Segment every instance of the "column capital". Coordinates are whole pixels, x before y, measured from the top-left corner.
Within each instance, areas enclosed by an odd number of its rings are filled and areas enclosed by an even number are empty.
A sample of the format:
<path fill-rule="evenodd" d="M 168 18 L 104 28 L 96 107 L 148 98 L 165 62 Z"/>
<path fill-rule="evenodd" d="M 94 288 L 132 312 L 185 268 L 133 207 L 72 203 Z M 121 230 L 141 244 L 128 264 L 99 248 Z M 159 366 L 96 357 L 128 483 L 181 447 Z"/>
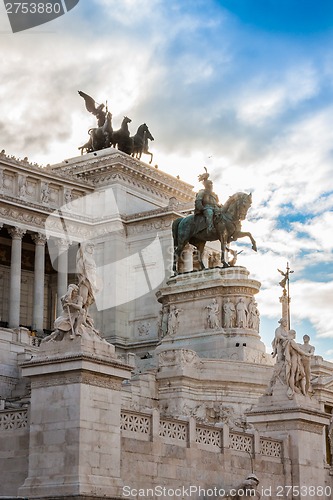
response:
<path fill-rule="evenodd" d="M 35 242 L 36 246 L 44 246 L 47 240 L 47 238 L 45 234 L 38 232 L 40 233 L 36 233 L 31 236 L 32 240 Z"/>
<path fill-rule="evenodd" d="M 59 250 L 67 250 L 71 244 L 71 242 L 65 239 L 61 238 L 57 238 L 56 240 L 55 238 L 55 243 Z"/>
<path fill-rule="evenodd" d="M 26 232 L 27 231 L 23 229 L 18 227 L 10 227 L 12 228 L 8 228 L 8 232 L 12 238 L 13 239 L 22 239 Z"/>

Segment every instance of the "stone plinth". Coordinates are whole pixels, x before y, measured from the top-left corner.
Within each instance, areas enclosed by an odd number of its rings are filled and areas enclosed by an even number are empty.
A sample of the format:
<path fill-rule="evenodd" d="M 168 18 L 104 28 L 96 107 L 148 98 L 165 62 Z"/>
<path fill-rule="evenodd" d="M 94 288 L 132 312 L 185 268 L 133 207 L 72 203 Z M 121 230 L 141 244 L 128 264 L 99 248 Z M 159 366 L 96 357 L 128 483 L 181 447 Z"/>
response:
<path fill-rule="evenodd" d="M 31 379 L 31 400 L 29 470 L 28 476 L 23 485 L 19 490 L 19 494 L 34 499 L 73 498 L 78 499 L 103 498 L 110 499 L 120 495 L 120 435 L 121 381 L 130 378 L 131 367 L 123 364 L 118 360 L 114 352 L 114 347 L 96 336 L 94 339 L 77 337 L 73 340 L 67 340 L 42 344 L 38 356 L 22 364 L 22 375 Z"/>
<path fill-rule="evenodd" d="M 220 268 L 207 269 L 202 271 L 181 274 L 169 279 L 165 287 L 161 288 L 157 294 L 158 301 L 162 304 L 161 334 L 163 338 L 156 352 L 178 348 L 194 350 L 201 358 L 232 359 L 242 361 L 271 363 L 259 334 L 259 314 L 254 299 L 260 288 L 260 282 L 249 278 L 249 273 L 245 267 L 231 267 L 226 269 Z M 242 322 L 237 311 L 240 301 L 244 304 L 245 311 Z M 169 328 L 172 321 L 171 317 L 175 309 L 177 314 L 174 328 Z M 250 314 L 251 307 L 256 310 L 257 315 Z M 216 313 L 210 312 L 215 304 Z M 233 309 L 232 313 L 227 312 L 229 307 Z"/>
<path fill-rule="evenodd" d="M 158 354 L 158 370 L 156 376 L 158 383 L 159 398 L 161 407 L 170 415 L 179 417 L 189 415 L 201 418 L 211 411 L 213 406 L 219 406 L 222 411 L 227 411 L 233 408 L 231 416 L 243 414 L 248 408 L 256 404 L 267 386 L 267 380 L 271 377 L 272 367 L 266 364 L 242 362 L 238 361 L 200 358 L 195 351 L 174 348 L 162 351 Z"/>
<path fill-rule="evenodd" d="M 286 439 L 289 443 L 289 453 L 291 472 L 293 479 L 293 484 L 307 488 L 309 495 L 302 495 L 306 500 L 312 498 L 309 487 L 325 487 L 326 472 L 324 466 L 326 456 L 325 427 L 329 422 L 329 416 L 322 411 L 322 407 L 314 397 L 304 396 L 300 394 L 294 394 L 293 398 L 289 399 L 286 394 L 286 387 L 282 384 L 277 384 L 272 396 L 262 395 L 257 406 L 247 414 L 248 422 L 252 423 L 259 432 L 280 439 Z M 294 497 L 288 496 L 288 499 Z"/>

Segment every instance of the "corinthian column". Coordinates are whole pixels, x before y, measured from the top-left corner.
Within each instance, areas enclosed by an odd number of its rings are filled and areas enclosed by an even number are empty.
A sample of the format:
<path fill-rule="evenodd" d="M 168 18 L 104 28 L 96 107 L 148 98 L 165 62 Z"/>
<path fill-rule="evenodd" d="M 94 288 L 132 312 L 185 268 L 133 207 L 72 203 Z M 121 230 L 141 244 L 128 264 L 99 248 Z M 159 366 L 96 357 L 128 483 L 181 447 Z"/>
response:
<path fill-rule="evenodd" d="M 7 229 L 12 238 L 11 255 L 10 283 L 9 298 L 9 328 L 18 328 L 20 321 L 20 305 L 21 283 L 21 266 L 22 244 L 22 238 L 25 233 L 25 230 L 15 227 Z"/>
<path fill-rule="evenodd" d="M 68 284 L 68 257 L 67 253 L 69 246 L 68 241 L 60 239 L 61 240 L 57 240 L 58 252 L 58 263 L 57 268 L 58 272 L 57 279 L 57 293 L 58 297 L 57 306 L 57 317 L 62 313 L 62 308 L 61 304 L 60 299 L 66 293 Z"/>
<path fill-rule="evenodd" d="M 34 290 L 33 313 L 33 328 L 39 332 L 43 332 L 44 306 L 44 291 L 45 269 L 45 250 L 46 236 L 40 233 L 32 235 L 32 238 L 35 243 L 35 250 L 34 273 Z"/>

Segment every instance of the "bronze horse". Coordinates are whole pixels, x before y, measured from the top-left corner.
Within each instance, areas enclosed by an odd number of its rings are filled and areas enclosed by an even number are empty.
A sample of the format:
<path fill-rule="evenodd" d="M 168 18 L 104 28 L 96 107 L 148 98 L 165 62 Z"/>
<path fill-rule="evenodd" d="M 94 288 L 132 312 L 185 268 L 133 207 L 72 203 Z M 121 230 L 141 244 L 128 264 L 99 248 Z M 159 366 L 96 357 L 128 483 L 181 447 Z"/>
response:
<path fill-rule="evenodd" d="M 197 248 L 200 267 L 204 269 L 205 267 L 202 261 L 202 255 L 206 242 L 219 240 L 221 243 L 221 260 L 223 267 L 230 267 L 226 260 L 226 247 L 231 241 L 235 241 L 240 238 L 247 237 L 251 240 L 253 250 L 257 251 L 256 243 L 250 232 L 241 232 L 241 221 L 245 219 L 252 202 L 252 195 L 239 192 L 231 196 L 223 206 L 214 210 L 214 215 L 213 219 L 214 227 L 214 231 L 208 233 L 205 219 L 203 215 L 190 215 L 184 218 L 179 218 L 174 221 L 172 225 L 172 229 L 174 242 L 174 257 L 173 270 L 176 275 L 178 272 L 178 263 L 182 253 L 186 244 L 189 243 Z"/>
<path fill-rule="evenodd" d="M 133 142 L 132 143 L 132 156 L 137 158 L 140 160 L 143 153 L 151 156 L 150 163 L 151 164 L 153 159 L 153 155 L 148 149 L 148 140 L 154 141 L 154 138 L 150 132 L 146 123 L 144 123 L 138 127 L 137 133 L 131 138 Z"/>
<path fill-rule="evenodd" d="M 118 146 L 118 149 L 128 154 L 132 154 L 132 139 L 130 138 L 130 134 L 129 130 L 128 125 L 132 120 L 126 116 L 124 116 L 121 126 L 119 130 L 113 132 L 111 144 L 113 148 L 114 147 Z"/>

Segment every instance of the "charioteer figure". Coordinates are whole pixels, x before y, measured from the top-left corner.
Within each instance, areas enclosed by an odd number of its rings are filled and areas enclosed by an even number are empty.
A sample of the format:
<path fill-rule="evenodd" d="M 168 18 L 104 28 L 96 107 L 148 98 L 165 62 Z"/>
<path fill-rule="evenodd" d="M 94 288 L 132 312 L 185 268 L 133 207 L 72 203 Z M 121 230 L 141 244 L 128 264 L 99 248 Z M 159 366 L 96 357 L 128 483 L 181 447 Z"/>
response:
<path fill-rule="evenodd" d="M 203 214 L 205 218 L 208 232 L 210 233 L 214 231 L 214 224 L 213 222 L 214 212 L 216 208 L 221 208 L 218 197 L 213 191 L 213 182 L 209 178 L 209 174 L 207 170 L 205 166 L 205 173 L 198 176 L 198 180 L 204 184 L 204 188 L 197 193 L 195 201 L 195 215 Z"/>
<path fill-rule="evenodd" d="M 98 127 L 102 127 L 104 125 L 106 117 L 107 111 L 104 111 L 105 106 L 102 102 L 102 104 L 95 103 L 97 102 L 90 96 L 81 91 L 78 91 L 79 95 L 84 99 L 87 111 L 88 111 L 94 115 L 95 115 L 97 119 Z"/>

